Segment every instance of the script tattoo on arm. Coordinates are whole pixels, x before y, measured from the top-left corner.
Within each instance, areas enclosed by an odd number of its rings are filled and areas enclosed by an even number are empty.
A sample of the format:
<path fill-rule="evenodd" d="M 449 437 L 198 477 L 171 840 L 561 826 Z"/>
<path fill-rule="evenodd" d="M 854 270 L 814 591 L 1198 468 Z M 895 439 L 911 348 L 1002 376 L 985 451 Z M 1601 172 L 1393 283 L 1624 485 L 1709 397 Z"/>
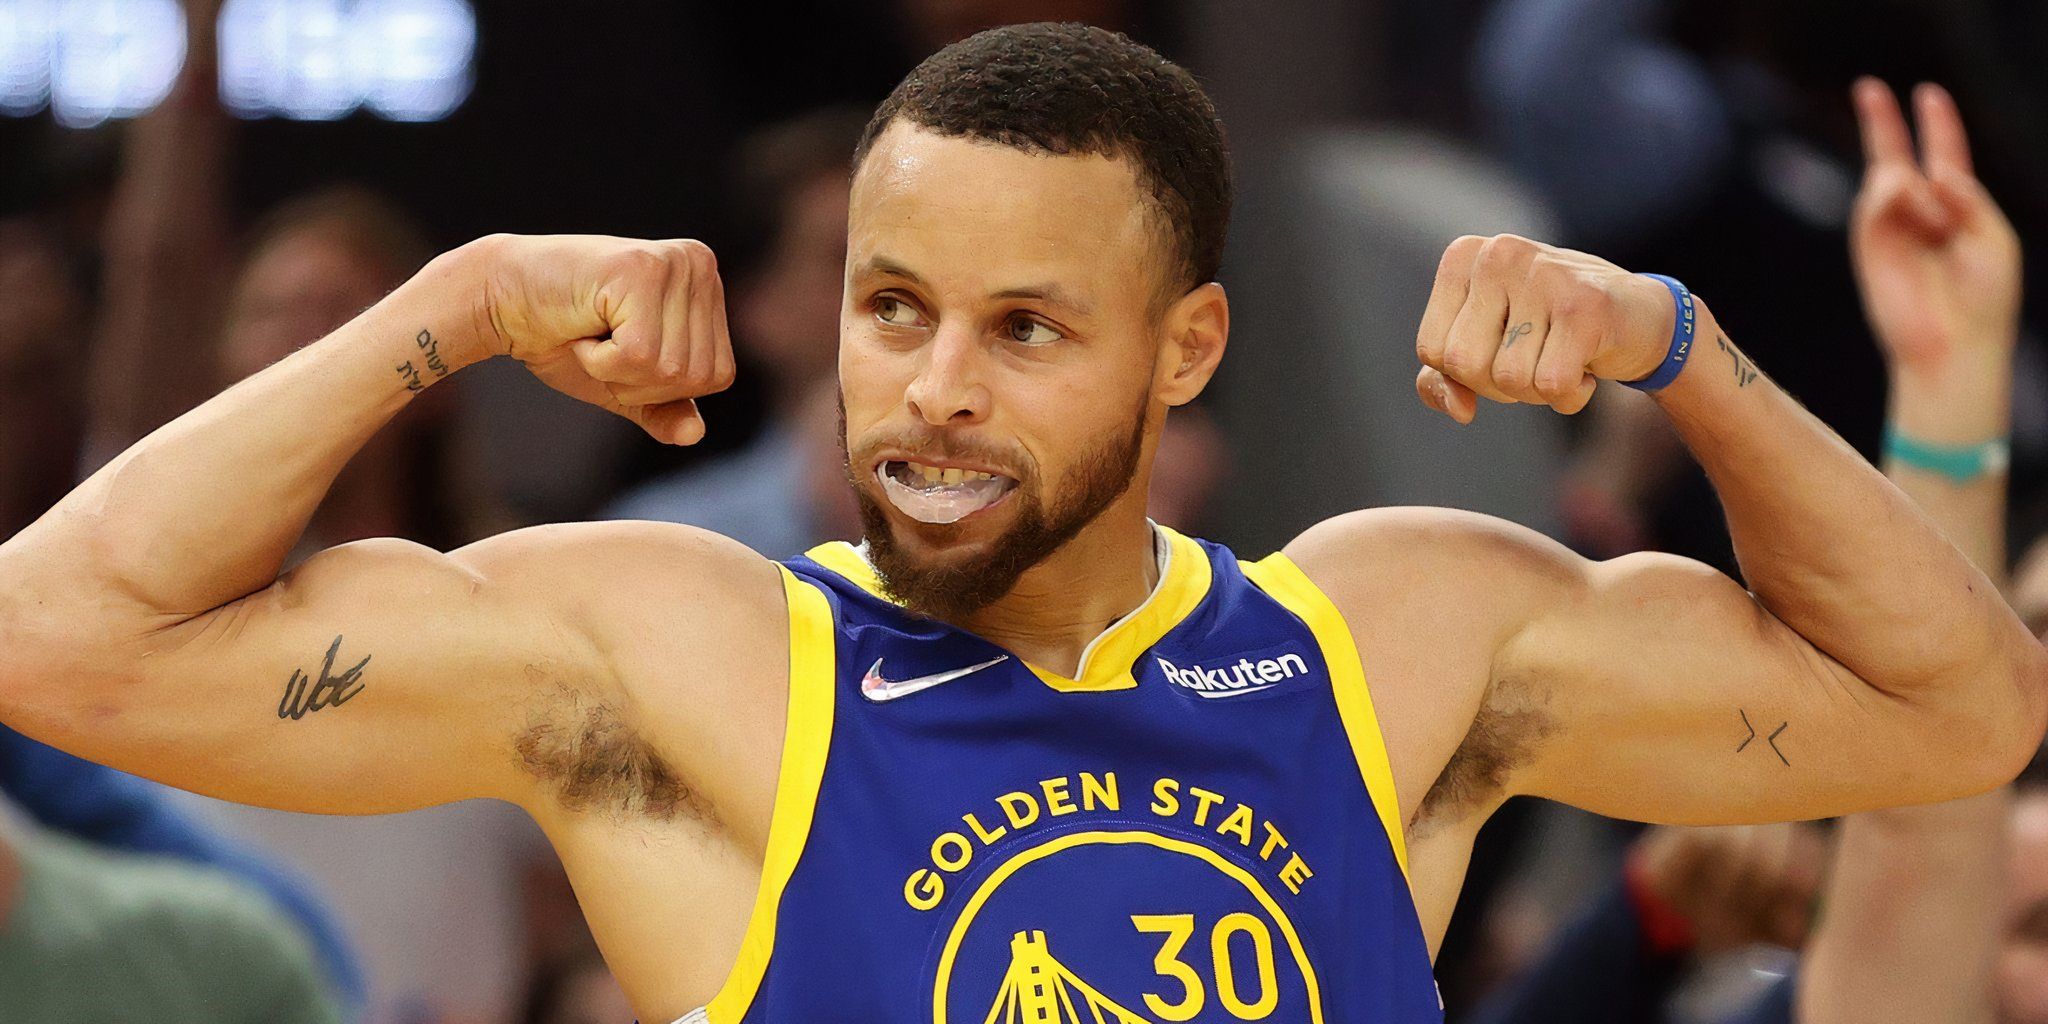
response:
<path fill-rule="evenodd" d="M 438 342 L 427 329 L 421 329 L 415 337 L 414 342 L 422 357 L 426 370 L 432 373 L 435 380 L 446 377 L 450 371 L 438 351 Z M 409 392 L 417 393 L 424 390 L 426 383 L 422 371 L 411 359 L 396 365 L 395 369 Z"/>
<path fill-rule="evenodd" d="M 327 651 L 317 681 L 312 680 L 302 671 L 295 669 L 286 685 L 278 706 L 278 718 L 296 721 L 313 712 L 328 707 L 339 707 L 361 692 L 365 688 L 360 676 L 372 656 L 367 656 L 338 674 L 334 671 L 336 658 L 344 637 L 337 635 Z"/>
<path fill-rule="evenodd" d="M 1744 355 L 1728 343 L 1724 335 L 1717 335 L 1716 345 L 1731 358 L 1733 366 L 1734 377 L 1738 387 L 1745 387 L 1756 379 L 1758 374 L 1753 363 Z"/>
<path fill-rule="evenodd" d="M 438 353 L 438 344 L 431 334 L 429 330 L 423 329 L 416 335 L 415 342 L 422 354 L 427 368 L 434 373 L 436 380 L 447 376 L 449 370 Z"/>
<path fill-rule="evenodd" d="M 1776 741 L 1789 725 L 1789 721 L 1783 722 L 1765 738 L 1767 744 L 1784 766 L 1789 767 L 1789 761 L 1777 745 Z M 1746 709 L 1737 708 L 1747 734 L 1735 750 L 1736 753 L 1741 753 L 1757 738 L 1758 734 L 1746 714 Z"/>

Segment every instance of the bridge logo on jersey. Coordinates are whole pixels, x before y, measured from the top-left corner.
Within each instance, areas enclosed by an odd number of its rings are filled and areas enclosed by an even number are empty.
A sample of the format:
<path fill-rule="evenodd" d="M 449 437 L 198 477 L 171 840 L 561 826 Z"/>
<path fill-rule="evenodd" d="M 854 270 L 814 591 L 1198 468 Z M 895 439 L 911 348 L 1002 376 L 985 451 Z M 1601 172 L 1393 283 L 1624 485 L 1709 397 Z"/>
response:
<path fill-rule="evenodd" d="M 1091 1021 L 1120 1024 L 1154 1024 L 1102 994 L 1055 959 L 1049 952 L 1044 932 L 1018 932 L 1012 938 L 1012 958 L 996 1002 L 986 1020 L 1040 1024 L 1087 1024 Z"/>
<path fill-rule="evenodd" d="M 1199 841 L 1136 829 L 1125 831 L 1075 831 L 1053 837 L 1012 855 L 982 877 L 964 902 L 937 956 L 932 994 L 933 1024 L 1226 1024 L 1263 1021 L 1321 1024 L 1324 1019 L 1316 972 L 1292 920 L 1254 871 Z"/>

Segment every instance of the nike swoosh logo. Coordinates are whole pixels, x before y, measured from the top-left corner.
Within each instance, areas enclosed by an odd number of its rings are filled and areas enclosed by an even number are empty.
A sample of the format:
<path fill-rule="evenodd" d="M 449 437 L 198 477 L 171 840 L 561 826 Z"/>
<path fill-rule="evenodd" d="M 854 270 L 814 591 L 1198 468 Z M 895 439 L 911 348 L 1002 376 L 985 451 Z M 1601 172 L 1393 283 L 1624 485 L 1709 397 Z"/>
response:
<path fill-rule="evenodd" d="M 861 695 L 873 703 L 892 700 L 958 679 L 1008 660 L 1008 655 L 999 655 L 991 659 L 974 665 L 902 680 L 888 680 L 881 675 L 883 659 L 879 658 L 863 677 L 860 686 Z"/>

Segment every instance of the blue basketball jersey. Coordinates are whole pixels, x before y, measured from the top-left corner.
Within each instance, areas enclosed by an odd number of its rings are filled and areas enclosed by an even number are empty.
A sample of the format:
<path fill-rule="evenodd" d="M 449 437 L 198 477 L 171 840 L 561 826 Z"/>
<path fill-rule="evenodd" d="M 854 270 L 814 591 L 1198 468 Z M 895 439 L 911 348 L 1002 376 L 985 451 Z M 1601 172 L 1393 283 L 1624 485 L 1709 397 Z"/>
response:
<path fill-rule="evenodd" d="M 760 891 L 735 969 L 703 1016 L 713 1024 L 1231 1024 L 1388 1024 L 1443 1020 L 1428 955 L 1406 880 L 1406 853 L 1388 760 L 1353 639 L 1337 610 L 1284 555 L 1242 564 L 1225 549 L 1161 529 L 1162 580 L 1145 603 L 1090 644 L 1073 679 L 1025 662 L 980 636 L 908 613 L 887 599 L 858 548 L 835 542 L 784 564 L 791 625 L 792 681 L 785 747 Z"/>

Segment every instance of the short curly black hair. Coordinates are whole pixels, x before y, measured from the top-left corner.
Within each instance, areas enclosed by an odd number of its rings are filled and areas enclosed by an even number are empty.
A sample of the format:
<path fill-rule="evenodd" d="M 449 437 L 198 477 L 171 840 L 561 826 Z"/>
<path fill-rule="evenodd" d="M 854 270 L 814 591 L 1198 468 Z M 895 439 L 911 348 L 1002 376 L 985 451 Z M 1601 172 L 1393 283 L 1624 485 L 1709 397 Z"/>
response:
<path fill-rule="evenodd" d="M 1159 204 L 1174 240 L 1178 283 L 1188 289 L 1217 278 L 1234 194 L 1226 138 L 1212 103 L 1191 74 L 1148 47 L 1120 33 L 1082 24 L 1041 22 L 989 29 L 947 46 L 915 67 L 876 109 L 854 154 L 857 167 L 887 126 L 899 119 L 940 135 L 983 140 L 1032 152 L 1100 155 L 1134 161 L 1141 184 Z"/>

